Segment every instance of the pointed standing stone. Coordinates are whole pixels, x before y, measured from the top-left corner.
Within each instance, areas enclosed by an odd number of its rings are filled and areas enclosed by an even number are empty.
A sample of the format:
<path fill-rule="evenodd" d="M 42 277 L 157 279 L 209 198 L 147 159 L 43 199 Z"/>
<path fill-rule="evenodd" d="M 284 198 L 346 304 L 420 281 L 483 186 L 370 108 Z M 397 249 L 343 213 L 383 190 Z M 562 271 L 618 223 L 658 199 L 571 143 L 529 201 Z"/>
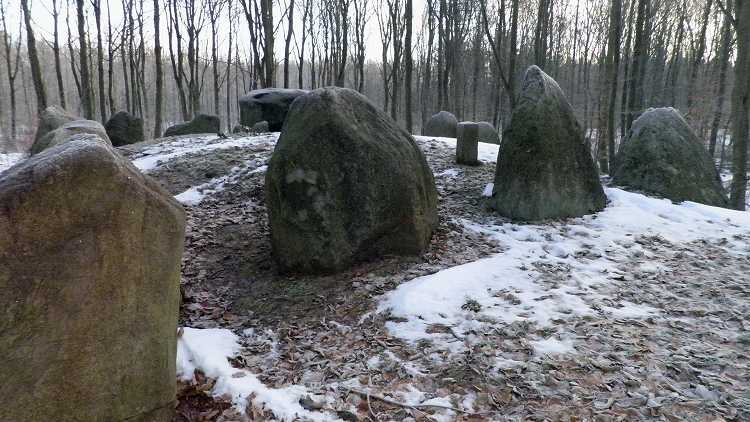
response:
<path fill-rule="evenodd" d="M 584 138 L 583 132 L 569 103 L 557 83 L 536 66 L 531 66 L 525 73 L 522 89 L 512 115 L 506 138 L 500 146 L 492 202 L 493 207 L 502 215 L 519 220 L 535 220 L 581 216 L 604 209 L 606 198 L 598 177 L 598 173 Z"/>

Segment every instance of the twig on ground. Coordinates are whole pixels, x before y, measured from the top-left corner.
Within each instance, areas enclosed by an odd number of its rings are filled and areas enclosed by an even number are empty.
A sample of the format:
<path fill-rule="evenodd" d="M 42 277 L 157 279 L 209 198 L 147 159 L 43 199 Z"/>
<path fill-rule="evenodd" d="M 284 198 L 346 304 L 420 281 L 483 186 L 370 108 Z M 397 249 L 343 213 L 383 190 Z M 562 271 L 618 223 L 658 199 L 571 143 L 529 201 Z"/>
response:
<path fill-rule="evenodd" d="M 455 412 L 464 414 L 470 416 L 480 416 L 489 414 L 495 412 L 485 412 L 477 413 L 468 411 L 450 406 L 435 404 L 423 404 L 411 405 L 404 403 L 379 395 L 363 391 L 350 388 L 346 388 L 350 392 L 362 396 L 368 399 L 371 398 L 393 405 L 414 410 L 423 413 L 419 408 L 436 408 L 454 411 Z"/>

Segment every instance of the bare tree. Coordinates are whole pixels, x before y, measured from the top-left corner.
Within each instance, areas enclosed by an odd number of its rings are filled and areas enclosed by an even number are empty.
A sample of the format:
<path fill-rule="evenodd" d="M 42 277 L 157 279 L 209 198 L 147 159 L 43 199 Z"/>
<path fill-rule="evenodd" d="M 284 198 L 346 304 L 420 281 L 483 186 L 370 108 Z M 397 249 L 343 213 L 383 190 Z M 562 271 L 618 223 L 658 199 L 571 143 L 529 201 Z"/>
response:
<path fill-rule="evenodd" d="M 412 0 L 406 0 L 405 11 L 405 16 L 404 23 L 406 27 L 405 40 L 405 52 L 404 57 L 405 65 L 405 84 L 404 88 L 405 92 L 405 99 L 404 104 L 406 129 L 409 133 L 413 133 L 412 114 L 412 75 L 413 69 L 412 46 Z"/>
<path fill-rule="evenodd" d="M 620 55 L 620 47 L 622 27 L 622 0 L 611 0 L 610 10 L 607 52 L 605 64 L 606 72 L 604 87 L 605 94 L 604 95 L 602 109 L 606 111 L 605 132 L 605 137 L 600 137 L 601 141 L 598 150 L 599 160 L 599 164 L 601 171 L 607 173 L 615 163 L 615 152 L 616 112 L 618 81 L 618 74 Z"/>
<path fill-rule="evenodd" d="M 721 38 L 718 44 L 718 59 L 719 63 L 717 87 L 713 115 L 711 123 L 709 141 L 709 155 L 714 159 L 717 138 L 722 117 L 726 92 L 726 82 L 730 59 L 731 52 L 732 30 L 731 17 L 727 12 L 723 18 L 723 22 L 721 32 Z M 722 151 L 725 149 L 722 141 Z"/>
<path fill-rule="evenodd" d="M 6 13 L 6 6 L 4 0 L 0 0 L 0 21 L 2 24 L 2 36 L 4 51 L 6 70 L 8 78 L 11 114 L 11 129 L 10 134 L 11 138 L 15 139 L 17 135 L 17 115 L 16 92 L 16 87 L 15 82 L 19 71 L 21 44 L 21 36 L 18 37 L 15 47 L 15 58 L 14 58 L 11 40 L 9 36 L 10 32 L 8 31 Z M 21 31 L 21 25 L 19 20 L 18 35 Z"/>
<path fill-rule="evenodd" d="M 58 19 L 59 15 L 58 0 L 52 0 L 53 30 L 53 50 L 55 65 L 55 69 L 58 91 L 58 95 L 61 107 L 65 109 L 67 108 L 65 94 L 62 71 L 60 56 L 59 33 Z"/>
<path fill-rule="evenodd" d="M 80 67 L 81 89 L 81 100 L 83 115 L 86 119 L 94 119 L 94 113 L 92 97 L 91 80 L 89 71 L 88 56 L 88 48 L 86 40 L 86 34 L 85 9 L 84 0 L 76 0 L 77 23 L 79 42 L 79 55 Z"/>
<path fill-rule="evenodd" d="M 284 75 L 283 88 L 289 88 L 290 54 L 290 49 L 293 33 L 294 35 L 293 26 L 294 7 L 295 1 L 293 0 L 289 0 L 289 3 L 287 7 L 287 33 L 285 41 L 284 58 Z"/>
<path fill-rule="evenodd" d="M 153 13 L 154 35 L 154 49 L 155 71 L 155 91 L 154 114 L 154 137 L 160 137 L 162 133 L 162 113 L 163 81 L 162 54 L 160 39 L 160 4 L 159 0 L 153 0 Z"/>
<path fill-rule="evenodd" d="M 750 103 L 750 60 L 750 0 L 735 0 L 733 21 L 736 33 L 737 43 L 737 55 L 735 65 L 735 77 L 732 95 L 732 171 L 733 177 L 730 188 L 730 206 L 739 210 L 744 210 L 746 201 L 747 177 L 748 136 L 750 127 L 749 123 Z"/>
<path fill-rule="evenodd" d="M 97 32 L 97 61 L 98 85 L 100 116 L 103 124 L 107 121 L 107 113 L 104 76 L 104 59 L 101 24 L 101 0 L 91 0 L 92 6 L 94 10 L 94 14 Z"/>
<path fill-rule="evenodd" d="M 37 111 L 41 113 L 47 106 L 47 100 L 44 82 L 41 71 L 33 28 L 31 26 L 31 18 L 28 4 L 28 0 L 21 0 L 21 7 L 23 12 L 27 39 L 27 51 L 36 98 Z"/>
<path fill-rule="evenodd" d="M 273 0 L 260 0 L 260 14 L 262 21 L 264 40 L 264 50 L 263 65 L 265 70 L 264 77 L 264 86 L 269 87 L 275 85 L 275 73 L 274 46 L 273 6 Z"/>
<path fill-rule="evenodd" d="M 225 3 L 221 0 L 217 1 L 208 1 L 207 6 L 211 31 L 211 43 L 212 51 L 211 56 L 212 70 L 213 92 L 214 113 L 218 115 L 219 113 L 219 96 L 220 86 L 219 81 L 217 37 L 218 21 Z"/>

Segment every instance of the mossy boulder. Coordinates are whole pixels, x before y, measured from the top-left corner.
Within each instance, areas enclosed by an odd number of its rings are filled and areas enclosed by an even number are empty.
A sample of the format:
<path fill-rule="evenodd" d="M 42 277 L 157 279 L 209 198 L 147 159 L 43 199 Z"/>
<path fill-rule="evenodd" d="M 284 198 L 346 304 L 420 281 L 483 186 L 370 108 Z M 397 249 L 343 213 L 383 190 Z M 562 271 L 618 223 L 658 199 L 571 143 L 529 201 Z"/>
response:
<path fill-rule="evenodd" d="M 252 128 L 252 132 L 257 133 L 266 133 L 270 131 L 270 127 L 269 122 L 264 120 L 265 121 L 260 121 L 255 123 Z"/>
<path fill-rule="evenodd" d="M 466 165 L 476 165 L 480 164 L 478 158 L 478 144 L 479 140 L 478 135 L 478 127 L 477 123 L 471 122 L 462 122 L 458 124 L 456 148 L 456 163 Z"/>
<path fill-rule="evenodd" d="M 316 90 L 298 98 L 292 105 L 268 167 L 266 178 L 266 197 L 274 256 L 283 271 L 328 272 L 341 270 L 356 262 L 387 254 L 418 254 L 428 246 L 432 232 L 437 223 L 437 194 L 432 173 L 422 153 L 411 136 L 389 117 L 360 94 L 349 89 L 331 87 Z"/>
<path fill-rule="evenodd" d="M 499 144 L 500 140 L 498 132 L 492 124 L 488 122 L 477 122 L 478 130 L 479 142 L 494 144 Z"/>
<path fill-rule="evenodd" d="M 39 116 L 34 141 L 30 151 L 32 155 L 42 151 L 46 146 L 46 144 L 41 144 L 40 141 L 46 135 L 50 132 L 58 128 L 64 124 L 79 119 L 58 106 L 48 106 Z"/>
<path fill-rule="evenodd" d="M 691 201 L 722 207 L 727 206 L 727 200 L 715 166 L 700 140 L 677 110 L 670 108 L 659 108 L 646 110 L 633 124 L 628 138 L 620 147 L 616 160 L 616 167 L 613 173 L 613 183 L 666 198 L 676 202 Z"/>
<path fill-rule="evenodd" d="M 76 135 L 93 135 L 85 138 L 100 142 L 110 146 L 112 145 L 105 128 L 97 121 L 81 119 L 77 119 L 64 123 L 55 129 L 49 132 L 41 138 L 34 145 L 32 149 L 32 155 L 52 147 L 60 145 L 74 139 L 81 139 Z"/>
<path fill-rule="evenodd" d="M 112 116 L 105 124 L 106 133 L 114 146 L 119 146 L 142 142 L 144 138 L 143 119 L 132 115 L 125 111 L 119 111 Z"/>
<path fill-rule="evenodd" d="M 280 131 L 285 120 L 291 104 L 296 98 L 307 93 L 309 91 L 298 89 L 266 88 L 252 91 L 243 96 L 239 99 L 240 117 L 241 124 L 252 128 L 257 123 L 263 121 L 267 121 L 269 130 L 275 132 Z"/>
<path fill-rule="evenodd" d="M 499 214 L 518 220 L 537 220 L 580 216 L 601 210 L 606 205 L 606 198 L 599 180 L 597 171 L 584 138 L 582 129 L 561 89 L 555 81 L 536 66 L 531 66 L 525 73 L 522 88 L 503 142 L 500 147 L 491 203 Z"/>
<path fill-rule="evenodd" d="M 165 131 L 164 135 L 165 137 L 174 136 L 188 135 L 192 134 L 219 133 L 220 129 L 220 119 L 216 116 L 204 114 L 197 114 L 191 121 L 171 126 Z"/>
<path fill-rule="evenodd" d="M 423 129 L 422 134 L 426 136 L 457 138 L 458 119 L 452 113 L 445 111 L 441 111 L 433 115 L 426 123 Z"/>
<path fill-rule="evenodd" d="M 175 362 L 181 256 L 183 247 L 185 216 L 181 206 L 153 180 L 145 176 L 104 142 L 74 140 L 44 151 L 4 172 L 0 181 L 0 305 L 4 312 L 0 318 L 0 354 L 5 358 L 0 373 L 0 392 L 4 401 L 1 420 L 12 421 L 171 421 L 175 397 Z"/>

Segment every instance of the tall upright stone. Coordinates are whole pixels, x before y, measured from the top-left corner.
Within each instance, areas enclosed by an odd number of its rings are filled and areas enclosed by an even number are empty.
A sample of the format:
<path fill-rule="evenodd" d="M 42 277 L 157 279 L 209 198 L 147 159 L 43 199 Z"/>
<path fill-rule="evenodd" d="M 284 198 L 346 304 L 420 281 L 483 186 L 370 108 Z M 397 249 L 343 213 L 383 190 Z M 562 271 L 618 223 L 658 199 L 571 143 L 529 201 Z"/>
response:
<path fill-rule="evenodd" d="M 458 122 L 457 118 L 451 113 L 447 111 L 441 111 L 430 117 L 430 118 L 426 123 L 423 129 L 422 134 L 425 136 L 443 137 L 456 138 Z"/>
<path fill-rule="evenodd" d="M 297 89 L 269 88 L 253 90 L 239 99 L 240 117 L 240 123 L 245 126 L 252 127 L 257 123 L 263 121 L 267 121 L 270 131 L 280 131 L 286 118 L 290 106 L 296 98 L 307 93 L 309 91 Z"/>
<path fill-rule="evenodd" d="M 422 153 L 412 137 L 388 116 L 357 92 L 349 89 L 330 87 L 316 90 L 298 98 L 292 105 L 268 166 L 265 192 L 274 254 L 282 270 L 309 272 L 328 272 L 341 270 L 358 261 L 370 259 L 385 254 L 418 254 L 429 245 L 432 232 L 437 223 L 437 194 L 432 173 Z"/>
<path fill-rule="evenodd" d="M 646 110 L 632 125 L 630 136 L 620 147 L 616 160 L 616 167 L 613 172 L 613 183 L 666 198 L 676 202 L 691 201 L 717 206 L 727 207 L 727 200 L 718 173 L 711 158 L 697 136 L 677 110 L 670 108 L 659 108 Z"/>
<path fill-rule="evenodd" d="M 536 66 L 531 66 L 525 73 L 522 88 L 503 142 L 500 147 L 493 191 L 492 204 L 499 214 L 518 220 L 535 220 L 581 216 L 601 210 L 606 205 L 606 199 L 598 177 L 598 173 L 584 138 L 583 132 L 571 106 L 556 82 Z"/>
<path fill-rule="evenodd" d="M 476 165 L 480 164 L 478 158 L 478 124 L 473 122 L 462 122 L 458 124 L 456 150 L 456 163 L 466 165 Z"/>
<path fill-rule="evenodd" d="M 0 369 L 0 393 L 4 400 L 0 419 L 10 421 L 171 421 L 175 397 L 175 362 L 181 256 L 183 247 L 185 216 L 181 206 L 154 181 L 144 175 L 105 143 L 80 138 L 48 149 L 4 172 L 0 181 L 0 306 L 0 354 L 4 359 Z"/>

